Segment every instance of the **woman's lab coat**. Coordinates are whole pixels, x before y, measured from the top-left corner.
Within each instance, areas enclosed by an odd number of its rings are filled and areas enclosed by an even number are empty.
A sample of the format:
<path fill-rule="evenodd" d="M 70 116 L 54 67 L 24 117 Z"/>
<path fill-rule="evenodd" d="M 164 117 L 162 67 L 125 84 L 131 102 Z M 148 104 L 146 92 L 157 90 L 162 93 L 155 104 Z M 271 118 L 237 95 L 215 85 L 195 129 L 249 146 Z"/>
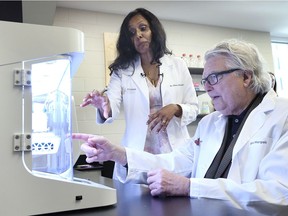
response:
<path fill-rule="evenodd" d="M 146 138 L 148 114 L 150 114 L 149 91 L 141 64 L 140 57 L 135 64 L 135 68 L 134 75 L 132 67 L 126 70 L 119 70 L 119 77 L 114 73 L 112 74 L 108 88 L 107 94 L 109 98 L 113 116 L 104 122 L 98 113 L 96 118 L 98 123 L 110 123 L 119 115 L 122 101 L 125 116 L 126 128 L 122 141 L 123 146 L 140 150 L 144 150 L 144 147 Z M 189 138 L 189 134 L 186 126 L 196 119 L 198 112 L 198 102 L 192 79 L 188 69 L 183 60 L 170 56 L 165 56 L 160 59 L 162 64 L 160 67 L 161 91 L 163 107 L 169 104 L 179 104 L 182 109 L 182 117 L 178 118 L 174 116 L 169 123 L 167 127 L 168 136 L 172 149 L 174 149 L 182 144 L 185 139 Z M 114 178 L 120 175 L 125 178 L 127 170 L 120 165 L 116 164 L 114 172 Z"/>
<path fill-rule="evenodd" d="M 288 205 L 288 100 L 276 96 L 275 92 L 271 90 L 266 95 L 263 100 L 250 114 L 245 123 L 234 147 L 231 166 L 227 179 L 206 179 L 204 177 L 208 169 L 221 145 L 224 134 L 227 118 L 217 111 L 205 117 L 200 121 L 194 137 L 189 141 L 187 145 L 180 148 L 169 154 L 161 155 L 152 155 L 139 153 L 127 148 L 127 155 L 129 168 L 127 178 L 121 180 L 142 183 L 146 181 L 146 174 L 148 170 L 159 168 L 164 168 L 179 174 L 190 177 L 190 197 L 200 197 L 218 199 L 229 200 L 240 205 L 255 201 L 263 201 L 275 204 Z"/>

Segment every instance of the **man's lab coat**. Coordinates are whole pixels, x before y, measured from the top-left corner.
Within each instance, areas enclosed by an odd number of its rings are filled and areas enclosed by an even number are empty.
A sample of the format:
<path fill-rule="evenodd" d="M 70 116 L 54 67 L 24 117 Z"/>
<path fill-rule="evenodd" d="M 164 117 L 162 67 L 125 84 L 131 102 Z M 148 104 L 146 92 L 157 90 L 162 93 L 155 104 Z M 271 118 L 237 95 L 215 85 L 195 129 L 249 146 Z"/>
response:
<path fill-rule="evenodd" d="M 232 158 L 232 162 L 227 179 L 222 178 L 216 179 L 208 179 L 204 178 L 207 171 L 221 145 L 224 134 L 227 118 L 217 111 L 205 117 L 200 121 L 194 137 L 183 146 L 171 153 L 162 155 L 152 155 L 140 153 L 126 147 L 129 168 L 127 177 L 122 181 L 131 181 L 141 183 L 145 183 L 147 175 L 147 171 L 159 168 L 163 168 L 185 176 L 190 178 L 190 196 L 200 198 L 209 198 L 225 200 L 230 200 L 235 203 L 247 203 L 255 201 L 263 201 L 275 204 L 288 205 L 288 104 L 288 100 L 276 96 L 275 92 L 271 90 L 266 95 L 263 100 L 250 114 L 245 123 L 234 147 Z"/>

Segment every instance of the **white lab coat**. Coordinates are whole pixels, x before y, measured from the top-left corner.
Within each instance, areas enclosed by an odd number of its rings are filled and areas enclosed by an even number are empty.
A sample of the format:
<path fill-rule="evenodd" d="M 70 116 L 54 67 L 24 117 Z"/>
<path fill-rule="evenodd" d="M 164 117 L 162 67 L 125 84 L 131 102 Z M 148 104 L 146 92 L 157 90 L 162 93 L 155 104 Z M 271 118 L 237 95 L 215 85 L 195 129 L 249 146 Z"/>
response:
<path fill-rule="evenodd" d="M 123 102 L 126 124 L 126 129 L 122 141 L 123 146 L 140 150 L 144 150 L 147 128 L 146 122 L 150 113 L 149 96 L 149 92 L 145 77 L 143 76 L 144 72 L 141 66 L 141 61 L 139 57 L 135 65 L 135 71 L 131 68 L 127 70 L 119 71 L 120 77 L 114 73 L 112 74 L 108 88 L 107 94 L 109 98 L 112 111 L 112 117 L 108 119 L 104 122 L 98 113 L 96 118 L 98 123 L 111 123 L 119 115 L 121 104 Z M 160 60 L 162 64 L 160 67 L 160 79 L 163 79 L 161 87 L 163 106 L 170 104 L 179 104 L 181 107 L 183 112 L 181 118 L 173 117 L 170 122 L 167 128 L 168 136 L 172 149 L 174 149 L 182 144 L 185 139 L 189 138 L 189 134 L 186 126 L 196 119 L 198 112 L 198 101 L 191 76 L 188 69 L 183 60 L 175 57 L 165 55 Z M 116 163 L 114 174 L 114 179 L 119 176 L 126 177 L 126 169 Z"/>
<path fill-rule="evenodd" d="M 159 155 L 152 155 L 140 153 L 127 148 L 127 154 L 129 170 L 126 179 L 121 179 L 124 181 L 132 181 L 140 183 L 146 183 L 146 171 L 157 168 L 164 168 L 175 172 L 185 176 L 190 177 L 190 197 L 200 197 L 217 199 L 230 200 L 234 203 L 241 204 L 256 201 L 263 201 L 275 204 L 288 205 L 288 100 L 277 97 L 274 91 L 270 90 L 259 105 L 251 112 L 245 123 L 234 147 L 231 167 L 227 179 L 208 179 L 204 178 L 207 171 L 222 143 L 227 118 L 217 111 L 205 117 L 200 121 L 194 137 L 187 145 L 180 148 L 169 154 Z"/>

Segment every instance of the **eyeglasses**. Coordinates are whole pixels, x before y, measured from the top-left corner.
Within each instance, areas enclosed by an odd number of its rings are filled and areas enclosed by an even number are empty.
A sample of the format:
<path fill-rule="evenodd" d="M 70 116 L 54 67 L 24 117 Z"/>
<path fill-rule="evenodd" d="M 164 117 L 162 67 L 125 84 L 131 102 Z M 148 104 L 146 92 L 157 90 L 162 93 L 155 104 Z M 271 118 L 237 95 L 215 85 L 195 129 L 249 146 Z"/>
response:
<path fill-rule="evenodd" d="M 204 77 L 201 81 L 201 84 L 204 86 L 207 81 L 210 84 L 208 85 L 213 85 L 217 84 L 220 79 L 221 78 L 222 78 L 222 75 L 231 73 L 238 70 L 242 70 L 239 68 L 233 68 L 235 69 L 230 69 L 228 70 L 215 73 L 212 73 L 205 78 Z M 220 75 L 221 77 L 219 77 Z"/>

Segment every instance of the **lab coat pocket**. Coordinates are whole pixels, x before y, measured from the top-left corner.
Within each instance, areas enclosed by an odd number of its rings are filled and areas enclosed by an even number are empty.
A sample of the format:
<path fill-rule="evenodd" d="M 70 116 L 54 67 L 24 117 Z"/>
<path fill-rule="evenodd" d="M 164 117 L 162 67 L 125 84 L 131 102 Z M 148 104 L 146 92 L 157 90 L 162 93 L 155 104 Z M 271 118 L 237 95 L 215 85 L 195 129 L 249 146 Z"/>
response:
<path fill-rule="evenodd" d="M 254 180 L 257 176 L 259 169 L 260 164 L 263 159 L 267 154 L 269 151 L 272 144 L 272 138 L 268 137 L 264 137 L 262 136 L 260 137 L 255 137 L 250 140 L 247 144 L 245 148 L 242 153 L 243 154 L 242 161 L 240 165 L 243 169 L 242 170 L 242 181 L 245 182 L 249 182 Z"/>

